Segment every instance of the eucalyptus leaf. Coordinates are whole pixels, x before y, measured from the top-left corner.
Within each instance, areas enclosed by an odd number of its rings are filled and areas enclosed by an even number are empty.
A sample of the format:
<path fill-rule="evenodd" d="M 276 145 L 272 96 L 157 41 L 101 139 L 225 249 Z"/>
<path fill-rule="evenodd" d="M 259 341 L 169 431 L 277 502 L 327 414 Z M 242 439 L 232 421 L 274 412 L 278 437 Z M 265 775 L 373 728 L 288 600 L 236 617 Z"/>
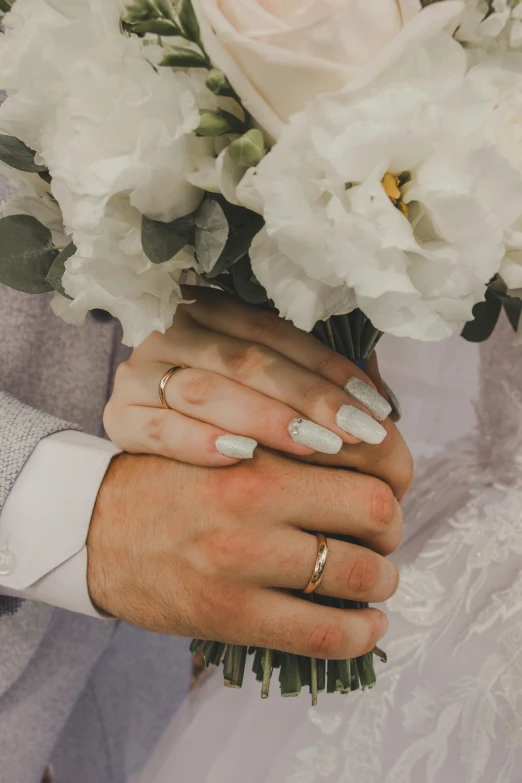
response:
<path fill-rule="evenodd" d="M 234 226 L 229 222 L 229 238 L 216 264 L 208 274 L 208 278 L 212 278 L 227 270 L 248 254 L 253 239 L 262 228 L 264 224 L 263 218 L 257 214 L 249 213 L 250 217 L 249 221 L 239 225 Z"/>
<path fill-rule="evenodd" d="M 164 19 L 152 19 L 150 20 L 137 22 L 132 25 L 132 33 L 152 34 L 160 36 L 179 36 L 181 32 L 179 28 L 174 23 Z"/>
<path fill-rule="evenodd" d="M 470 342 L 479 343 L 488 339 L 492 334 L 498 322 L 502 308 L 502 301 L 496 293 L 488 289 L 486 296 L 485 301 L 477 304 L 473 309 L 474 320 L 467 323 L 462 332 L 462 337 Z"/>
<path fill-rule="evenodd" d="M 46 278 L 58 254 L 57 250 L 53 247 L 51 232 L 37 220 L 33 217 L 25 215 L 15 215 L 0 219 L 0 283 L 25 293 L 36 294 L 47 292 L 53 290 L 51 285 Z"/>
<path fill-rule="evenodd" d="M 196 14 L 193 7 L 192 0 L 180 0 L 178 7 L 178 15 L 183 31 L 189 40 L 193 41 L 194 43 L 201 44 L 201 39 L 200 28 Z"/>
<path fill-rule="evenodd" d="M 143 250 L 151 262 L 158 264 L 169 261 L 188 244 L 193 242 L 195 227 L 195 212 L 168 223 L 143 217 L 141 235 Z"/>
<path fill-rule="evenodd" d="M 65 296 L 67 296 L 63 287 L 62 281 L 65 270 L 65 264 L 67 260 L 75 254 L 77 249 L 73 242 L 72 242 L 64 248 L 55 259 L 47 275 L 46 279 L 53 289 Z"/>
<path fill-rule="evenodd" d="M 186 47 L 178 46 L 170 46 L 159 64 L 162 66 L 186 69 L 189 68 L 208 68 L 208 62 L 204 56 L 193 50 Z"/>
<path fill-rule="evenodd" d="M 0 160 L 11 167 L 21 171 L 32 173 L 43 173 L 47 172 L 46 166 L 35 164 L 35 152 L 28 147 L 25 143 L 15 137 L 7 135 L 0 134 Z"/>
<path fill-rule="evenodd" d="M 512 297 L 506 294 L 507 295 L 501 296 L 502 305 L 510 323 L 514 331 L 517 332 L 519 327 L 522 313 L 522 300 L 516 297 Z"/>
<path fill-rule="evenodd" d="M 196 215 L 195 247 L 198 261 L 203 271 L 208 274 L 212 272 L 213 268 L 219 260 L 227 244 L 229 236 L 229 225 L 223 209 L 215 199 L 206 199 L 202 203 Z"/>
<path fill-rule="evenodd" d="M 250 304 L 259 306 L 267 303 L 269 298 L 265 290 L 257 280 L 252 271 L 249 257 L 245 257 L 231 267 L 231 273 L 235 289 L 242 300 Z"/>

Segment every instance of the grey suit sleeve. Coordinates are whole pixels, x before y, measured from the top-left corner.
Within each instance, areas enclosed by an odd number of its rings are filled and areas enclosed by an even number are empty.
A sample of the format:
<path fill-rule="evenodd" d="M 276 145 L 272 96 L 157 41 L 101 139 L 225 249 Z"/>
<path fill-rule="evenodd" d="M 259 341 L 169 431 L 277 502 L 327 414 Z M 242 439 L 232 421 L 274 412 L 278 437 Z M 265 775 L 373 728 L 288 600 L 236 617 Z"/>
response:
<path fill-rule="evenodd" d="M 75 429 L 79 429 L 76 426 L 25 405 L 7 393 L 0 391 L 0 512 L 18 476 L 39 442 L 44 438 L 61 431 Z M 19 607 L 21 603 L 20 599 L 0 596 L 0 616 L 14 613 Z"/>

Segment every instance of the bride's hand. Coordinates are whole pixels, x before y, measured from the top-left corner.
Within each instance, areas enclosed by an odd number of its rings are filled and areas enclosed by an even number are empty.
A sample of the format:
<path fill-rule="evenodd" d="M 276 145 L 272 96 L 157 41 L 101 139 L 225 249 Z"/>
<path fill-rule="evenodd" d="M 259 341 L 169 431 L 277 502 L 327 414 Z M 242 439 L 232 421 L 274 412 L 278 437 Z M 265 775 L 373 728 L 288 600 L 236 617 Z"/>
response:
<path fill-rule="evenodd" d="M 166 335 L 154 334 L 131 354 L 131 358 L 118 369 L 114 391 L 105 411 L 105 429 L 115 444 L 129 453 L 154 454 L 202 466 L 231 466 L 240 460 L 231 456 L 239 446 L 244 456 L 251 456 L 255 444 L 224 436 L 244 436 L 261 445 L 324 465 L 350 467 L 382 479 L 390 485 L 399 499 L 406 493 L 412 478 L 412 458 L 398 430 L 388 417 L 390 406 L 376 390 L 374 383 L 357 366 L 274 314 L 246 305 L 216 290 L 190 287 L 185 295 L 198 301 L 178 308 L 173 326 Z M 187 368 L 173 374 L 166 387 L 167 410 L 161 406 L 157 386 L 169 368 L 180 365 Z M 343 388 L 352 379 L 350 394 Z"/>

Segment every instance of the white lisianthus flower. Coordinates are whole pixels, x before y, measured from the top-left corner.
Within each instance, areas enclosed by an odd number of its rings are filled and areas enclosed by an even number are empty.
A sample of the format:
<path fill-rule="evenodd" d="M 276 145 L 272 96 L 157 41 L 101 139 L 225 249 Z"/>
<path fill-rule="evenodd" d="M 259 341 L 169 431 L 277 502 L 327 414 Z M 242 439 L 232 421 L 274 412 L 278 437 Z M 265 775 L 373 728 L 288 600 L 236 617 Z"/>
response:
<path fill-rule="evenodd" d="M 468 0 L 468 5 L 456 35 L 457 39 L 469 47 L 483 49 L 490 53 L 522 49 L 522 0 Z"/>
<path fill-rule="evenodd" d="M 264 214 L 266 225 L 251 248 L 252 268 L 283 315 L 305 330 L 312 329 L 317 319 L 361 308 L 378 330 L 424 340 L 439 340 L 451 334 L 457 326 L 472 318 L 472 307 L 484 297 L 486 283 L 497 273 L 505 253 L 505 235 L 522 211 L 522 180 L 482 131 L 491 110 L 487 102 L 477 104 L 473 81 L 468 81 L 465 51 L 445 32 L 412 47 L 381 80 L 359 92 L 351 91 L 319 98 L 292 119 L 277 144 L 256 169 L 247 174 L 237 191 L 242 202 Z"/>
<path fill-rule="evenodd" d="M 0 132 L 15 135 L 37 152 L 37 160 L 45 163 L 52 177 L 51 191 L 61 211 L 66 232 L 77 248 L 77 254 L 67 261 L 63 285 L 72 302 L 59 299 L 56 306 L 62 315 L 78 324 L 89 308 L 105 308 L 124 323 L 126 343 L 136 345 L 154 330 L 164 331 L 171 325 L 177 304 L 182 300 L 179 285 L 182 269 L 194 266 L 192 254 L 183 253 L 168 264 L 152 265 L 141 249 L 139 225 L 140 215 L 169 222 L 196 209 L 204 193 L 188 179 L 199 167 L 199 155 L 208 154 L 207 140 L 195 140 L 193 133 L 200 121 L 197 97 L 200 91 L 198 79 L 170 69 L 152 67 L 158 56 L 155 45 L 121 33 L 120 19 L 125 7 L 120 0 L 17 0 L 13 11 L 5 17 L 7 31 L 1 43 L 0 83 L 7 88 L 8 98 L 0 109 Z"/>
<path fill-rule="evenodd" d="M 491 113 L 491 121 L 486 125 L 487 138 L 497 149 L 509 163 L 522 177 L 522 52 L 520 53 L 505 53 L 485 58 L 471 69 L 468 79 L 473 80 L 476 94 L 480 96 L 485 105 L 489 105 Z M 518 217 L 510 227 L 505 236 L 506 254 L 502 262 L 500 273 L 511 294 L 521 297 L 522 281 L 522 217 Z"/>
<path fill-rule="evenodd" d="M 178 305 L 183 302 L 180 287 L 185 270 L 196 267 L 192 251 L 182 251 L 171 261 L 161 264 L 153 264 L 144 255 L 141 242 L 141 214 L 129 204 L 127 199 L 122 197 L 111 201 L 96 233 L 87 244 L 85 253 L 81 245 L 75 255 L 68 261 L 63 281 L 64 288 L 71 299 L 57 295 L 53 303 L 54 312 L 70 323 L 77 324 L 82 323 L 87 313 L 94 308 L 108 311 L 121 322 L 124 334 L 123 342 L 132 347 L 139 345 L 154 331 L 164 332 L 172 323 L 173 315 Z"/>
<path fill-rule="evenodd" d="M 365 79 L 387 67 L 388 56 L 393 56 L 395 48 L 405 48 L 409 41 L 425 29 L 441 29 L 463 10 L 464 4 L 455 0 L 445 0 L 423 10 L 419 0 L 192 0 L 199 19 L 204 45 L 215 66 L 224 71 L 245 106 L 272 140 L 278 138 L 285 123 L 309 101 L 320 94 L 338 91 L 365 73 Z"/>

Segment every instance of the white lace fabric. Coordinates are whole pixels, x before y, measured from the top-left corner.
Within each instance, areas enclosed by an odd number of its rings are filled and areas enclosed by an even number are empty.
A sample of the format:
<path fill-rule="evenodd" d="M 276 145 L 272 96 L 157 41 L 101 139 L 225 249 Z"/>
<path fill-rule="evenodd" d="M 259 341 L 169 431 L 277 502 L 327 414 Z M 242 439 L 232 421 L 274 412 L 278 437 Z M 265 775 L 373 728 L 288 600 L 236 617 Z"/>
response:
<path fill-rule="evenodd" d="M 276 694 L 267 702 L 260 702 L 257 684 L 249 680 L 243 693 L 225 691 L 219 674 L 207 681 L 167 733 L 147 771 L 147 783 L 165 783 L 173 779 L 203 783 L 502 783 L 522 782 L 522 457 L 522 353 L 511 346 L 512 334 L 505 324 L 481 350 L 480 389 L 476 406 L 478 425 L 475 432 L 422 463 L 406 508 L 408 524 L 406 542 L 396 557 L 402 576 L 400 589 L 387 606 L 391 629 L 384 643 L 390 659 L 386 666 L 377 664 L 378 684 L 371 692 L 341 697 L 324 695 L 317 709 L 308 708 L 305 698 L 281 701 Z"/>

